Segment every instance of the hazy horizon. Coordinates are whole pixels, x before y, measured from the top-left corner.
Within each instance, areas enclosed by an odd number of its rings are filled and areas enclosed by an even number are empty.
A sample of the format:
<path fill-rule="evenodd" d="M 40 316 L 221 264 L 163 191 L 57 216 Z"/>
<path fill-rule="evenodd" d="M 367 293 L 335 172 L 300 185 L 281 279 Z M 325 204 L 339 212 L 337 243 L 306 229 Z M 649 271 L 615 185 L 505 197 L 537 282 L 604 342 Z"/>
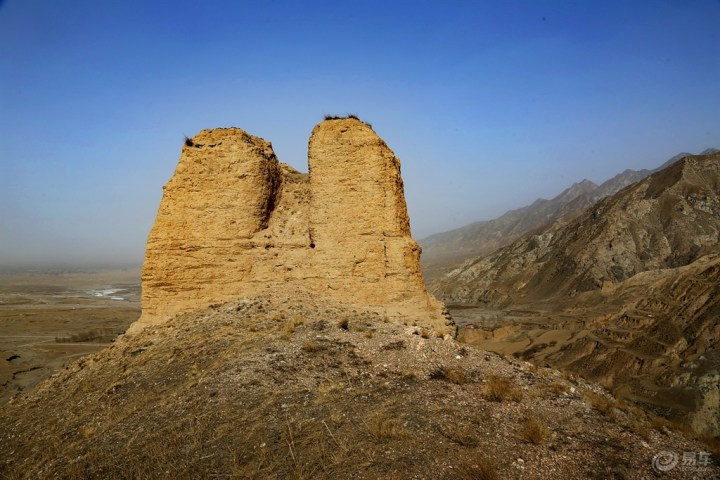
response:
<path fill-rule="evenodd" d="M 5 134 L 0 150 L 0 270 L 47 267 L 51 269 L 138 266 L 142 261 L 145 242 L 165 185 L 179 160 L 183 137 L 207 128 L 236 126 L 272 142 L 279 160 L 306 172 L 308 134 L 324 114 L 355 113 L 370 123 L 400 159 L 414 238 L 420 239 L 476 221 L 490 219 L 540 198 L 551 198 L 584 177 L 599 184 L 626 169 L 653 169 L 680 152 L 696 153 L 720 145 L 720 88 L 720 34 L 715 27 L 720 16 L 720 2 L 714 0 L 580 3 L 519 1 L 494 4 L 368 1 L 350 7 L 336 2 L 245 4 L 233 2 L 124 2 L 112 6 L 86 0 L 64 4 L 0 0 L 0 124 Z"/>

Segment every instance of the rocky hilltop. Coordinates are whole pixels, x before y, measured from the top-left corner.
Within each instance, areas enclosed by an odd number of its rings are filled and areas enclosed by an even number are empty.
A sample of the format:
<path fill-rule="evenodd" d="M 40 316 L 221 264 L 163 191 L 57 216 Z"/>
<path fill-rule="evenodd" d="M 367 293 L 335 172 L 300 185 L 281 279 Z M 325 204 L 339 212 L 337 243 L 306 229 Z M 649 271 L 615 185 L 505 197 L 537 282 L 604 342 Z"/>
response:
<path fill-rule="evenodd" d="M 718 397 L 720 285 L 720 153 L 688 156 L 594 205 L 569 224 L 556 224 L 537 234 L 529 235 L 489 255 L 468 261 L 433 285 L 433 291 L 449 303 L 481 304 L 486 309 L 500 311 L 505 320 L 484 329 L 462 331 L 460 338 L 471 343 L 585 375 L 662 414 L 691 425 L 696 432 L 713 436 L 720 435 L 720 401 Z"/>
<path fill-rule="evenodd" d="M 0 409 L 0 478 L 134 479 L 138 478 L 345 479 L 557 479 L 653 478 L 653 462 L 661 452 L 705 452 L 707 447 L 668 428 L 666 423 L 608 395 L 602 388 L 575 377 L 438 338 L 425 329 L 385 322 L 377 312 L 318 297 L 311 291 L 291 288 L 184 314 L 121 339 L 105 350 L 75 362 L 40 385 Z M 718 466 L 706 454 L 707 463 L 671 468 L 662 479 L 704 479 L 720 473 Z"/>
<path fill-rule="evenodd" d="M 431 326 L 447 331 L 442 305 L 426 292 L 419 264 L 420 248 L 411 236 L 399 160 L 370 126 L 354 118 L 326 120 L 315 127 L 309 142 L 309 174 L 302 174 L 279 162 L 270 143 L 236 128 L 206 130 L 185 142 L 178 166 L 165 188 L 154 226 L 149 235 L 142 275 L 142 318 L 129 329 L 132 334 L 149 324 L 158 324 L 179 313 L 258 294 L 262 291 L 300 285 L 312 289 L 317 295 L 341 300 L 350 305 L 372 306 L 391 318 Z"/>

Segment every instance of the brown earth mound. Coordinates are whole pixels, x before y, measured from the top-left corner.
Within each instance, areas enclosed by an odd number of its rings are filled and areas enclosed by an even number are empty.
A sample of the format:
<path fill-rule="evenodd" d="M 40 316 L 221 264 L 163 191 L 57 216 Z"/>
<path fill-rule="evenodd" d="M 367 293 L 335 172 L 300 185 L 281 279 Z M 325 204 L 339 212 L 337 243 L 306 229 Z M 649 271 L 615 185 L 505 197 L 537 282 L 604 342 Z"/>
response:
<path fill-rule="evenodd" d="M 72 364 L 35 389 L 15 399 L 0 412 L 0 478 L 331 478 L 460 479 L 517 478 L 530 479 L 651 478 L 653 458 L 661 451 L 704 452 L 705 447 L 667 429 L 663 423 L 613 399 L 596 386 L 574 378 L 432 336 L 430 329 L 386 323 L 377 312 L 349 308 L 331 299 L 318 297 L 314 292 L 292 290 L 216 306 L 206 311 L 184 314 L 163 324 L 149 326 L 135 335 L 122 337 L 107 349 Z M 675 467 L 662 478 L 710 478 L 720 470 L 714 464 Z"/>

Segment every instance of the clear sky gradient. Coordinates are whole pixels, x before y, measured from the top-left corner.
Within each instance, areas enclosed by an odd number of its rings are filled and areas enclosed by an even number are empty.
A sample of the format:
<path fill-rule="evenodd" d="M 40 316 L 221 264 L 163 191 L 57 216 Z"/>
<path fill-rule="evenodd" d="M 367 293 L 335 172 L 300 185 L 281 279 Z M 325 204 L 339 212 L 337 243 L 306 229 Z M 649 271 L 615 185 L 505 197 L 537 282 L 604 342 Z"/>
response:
<path fill-rule="evenodd" d="M 326 114 L 355 113 L 370 122 L 400 158 L 415 238 L 495 216 L 541 197 L 549 198 L 583 177 L 598 183 L 627 168 L 654 168 L 680 151 L 696 152 L 720 145 L 720 2 L 716 0 L 590 1 L 261 1 L 194 1 L 0 0 L 0 267 L 39 265 L 77 266 L 139 264 L 165 182 L 170 178 L 180 154 L 183 138 L 206 128 L 236 126 L 272 142 L 279 159 L 305 172 L 307 141 L 312 127 Z"/>

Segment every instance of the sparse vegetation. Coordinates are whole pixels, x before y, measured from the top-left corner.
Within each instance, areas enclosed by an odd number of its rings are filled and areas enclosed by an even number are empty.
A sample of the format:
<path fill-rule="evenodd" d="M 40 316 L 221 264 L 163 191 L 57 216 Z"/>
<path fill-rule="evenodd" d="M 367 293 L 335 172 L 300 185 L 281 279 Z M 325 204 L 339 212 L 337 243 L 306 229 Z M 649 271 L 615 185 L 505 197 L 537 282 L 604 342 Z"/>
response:
<path fill-rule="evenodd" d="M 523 397 L 522 391 L 513 385 L 509 378 L 492 375 L 486 380 L 484 395 L 489 400 L 498 402 L 509 401 L 521 401 Z"/>
<path fill-rule="evenodd" d="M 344 116 L 340 115 L 325 114 L 323 118 L 327 121 L 328 120 L 354 119 L 359 121 L 363 121 L 356 114 L 352 113 L 349 113 Z"/>
<path fill-rule="evenodd" d="M 568 385 L 562 382 L 556 380 L 551 383 L 543 385 L 542 389 L 546 396 L 557 397 L 570 391 Z"/>
<path fill-rule="evenodd" d="M 631 427 L 632 431 L 641 437 L 643 440 L 648 441 L 652 438 L 652 430 L 648 424 L 648 423 L 640 419 L 637 419 L 632 422 Z"/>
<path fill-rule="evenodd" d="M 586 469 L 605 473 L 601 466 L 614 454 L 632 476 L 647 470 L 646 449 L 633 433 L 634 443 L 627 441 L 631 423 L 607 422 L 596 429 L 597 415 L 587 415 L 588 404 L 574 394 L 563 399 L 561 413 L 556 400 L 540 395 L 520 405 L 488 401 L 488 383 L 497 402 L 519 399 L 526 384 L 541 391 L 554 379 L 537 376 L 486 353 L 449 342 L 423 341 L 402 326 L 382 323 L 382 317 L 360 311 L 353 313 L 334 308 L 310 309 L 311 298 L 298 307 L 281 303 L 288 319 L 275 323 L 276 310 L 265 302 L 261 314 L 257 303 L 239 312 L 224 305 L 209 314 L 180 316 L 172 328 L 153 330 L 128 338 L 95 356 L 92 362 L 72 364 L 36 393 L 0 411 L 0 469 L 10 478 L 54 476 L 61 478 L 277 478 L 322 480 L 336 478 L 412 478 L 493 479 L 510 472 L 548 479 L 561 468 L 568 478 L 582 478 Z M 662 436 L 652 433 L 648 444 L 655 450 L 662 443 L 677 450 L 678 438 L 674 431 Z M 554 454 L 560 463 L 533 462 L 533 456 Z M 525 441 L 531 456 L 517 455 L 518 443 Z M 252 316 L 259 333 L 249 332 L 247 317 Z M 553 427 L 562 432 L 562 441 L 552 442 Z M 487 376 L 483 387 L 473 384 L 482 372 Z M 347 331 L 338 326 L 341 318 L 353 324 Z M 84 408 L 66 408 L 80 398 Z M 519 422 L 517 414 L 533 420 Z"/>
<path fill-rule="evenodd" d="M 468 379 L 464 372 L 458 368 L 452 367 L 440 366 L 430 374 L 430 379 L 442 380 L 458 385 L 463 385 L 468 383 Z"/>
<path fill-rule="evenodd" d="M 190 137 L 186 136 L 184 138 L 184 144 L 189 147 L 191 147 L 194 145 L 193 141 Z"/>
<path fill-rule="evenodd" d="M 524 441 L 531 443 L 535 445 L 539 445 L 543 443 L 550 437 L 551 433 L 550 429 L 542 422 L 535 418 L 527 418 L 522 424 L 520 429 L 521 437 Z"/>
<path fill-rule="evenodd" d="M 84 343 L 88 342 L 105 343 L 111 342 L 115 338 L 121 333 L 123 333 L 112 329 L 93 329 L 81 332 L 67 336 L 55 336 L 55 343 Z"/>
<path fill-rule="evenodd" d="M 474 447 L 478 445 L 479 441 L 472 425 L 461 424 L 457 423 L 453 423 L 439 427 L 440 432 L 449 439 L 461 446 L 470 447 Z"/>
<path fill-rule="evenodd" d="M 401 438 L 407 436 L 407 431 L 399 419 L 390 415 L 386 412 L 376 412 L 363 421 L 368 430 L 368 431 L 377 442 L 385 442 L 389 440 Z"/>
<path fill-rule="evenodd" d="M 458 472 L 458 478 L 461 480 L 497 480 L 500 478 L 495 467 L 491 461 L 481 455 L 477 455 L 457 466 Z"/>
<path fill-rule="evenodd" d="M 282 334 L 281 335 L 281 339 L 288 340 L 298 326 L 303 325 L 305 322 L 303 318 L 299 317 L 295 317 L 288 321 L 283 324 L 281 330 Z"/>
<path fill-rule="evenodd" d="M 604 415 L 609 418 L 615 418 L 616 401 L 610 397 L 590 391 L 587 392 L 585 392 L 585 398 L 593 408 Z"/>
<path fill-rule="evenodd" d="M 347 317 L 343 317 L 338 323 L 339 328 L 343 330 L 349 330 L 349 320 Z"/>
<path fill-rule="evenodd" d="M 402 340 L 398 340 L 398 341 L 391 342 L 382 346 L 381 349 L 384 350 L 401 350 L 407 348 L 407 346 L 406 342 Z"/>
<path fill-rule="evenodd" d="M 310 340 L 303 344 L 302 349 L 306 352 L 315 352 L 321 349 L 320 348 L 320 347 L 316 341 Z"/>
<path fill-rule="evenodd" d="M 672 426 L 672 422 L 662 417 L 655 415 L 651 415 L 650 423 L 654 429 L 661 433 L 666 433 Z"/>

